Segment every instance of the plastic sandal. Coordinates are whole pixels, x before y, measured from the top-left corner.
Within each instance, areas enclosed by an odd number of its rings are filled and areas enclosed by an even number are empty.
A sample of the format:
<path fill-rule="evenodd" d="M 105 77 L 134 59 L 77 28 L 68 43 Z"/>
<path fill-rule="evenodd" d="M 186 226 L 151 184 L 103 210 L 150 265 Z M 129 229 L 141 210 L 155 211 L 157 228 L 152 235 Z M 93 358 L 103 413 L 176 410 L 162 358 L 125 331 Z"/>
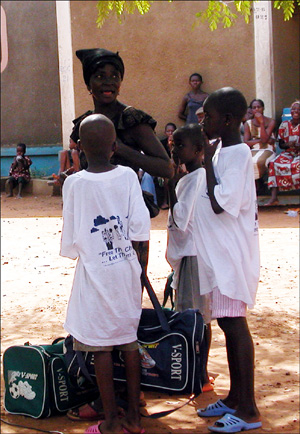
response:
<path fill-rule="evenodd" d="M 217 401 L 217 402 L 210 404 L 205 408 L 201 408 L 197 410 L 197 413 L 199 417 L 207 417 L 222 416 L 228 413 L 229 414 L 233 414 L 237 411 L 236 410 L 228 407 L 220 400 Z"/>
<path fill-rule="evenodd" d="M 235 433 L 237 432 L 250 430 L 259 428 L 262 426 L 262 422 L 248 423 L 241 419 L 231 414 L 226 414 L 225 416 L 216 422 L 213 426 L 209 426 L 208 428 L 210 431 L 224 433 Z"/>
<path fill-rule="evenodd" d="M 101 434 L 101 431 L 99 429 L 99 424 L 96 424 L 91 426 L 85 430 L 84 434 Z"/>
<path fill-rule="evenodd" d="M 74 421 L 93 421 L 97 420 L 104 419 L 104 411 L 98 410 L 98 411 L 93 407 L 93 403 L 89 403 L 82 406 L 68 411 L 67 416 L 70 419 Z"/>

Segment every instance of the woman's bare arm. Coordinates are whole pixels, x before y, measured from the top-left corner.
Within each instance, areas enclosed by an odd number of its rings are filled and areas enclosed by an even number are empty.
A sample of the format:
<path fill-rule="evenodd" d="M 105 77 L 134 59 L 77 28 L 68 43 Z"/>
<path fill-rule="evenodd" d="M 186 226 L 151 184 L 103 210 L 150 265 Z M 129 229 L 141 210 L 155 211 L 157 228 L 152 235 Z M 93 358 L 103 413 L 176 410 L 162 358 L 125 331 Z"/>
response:
<path fill-rule="evenodd" d="M 141 169 L 153 176 L 157 176 L 165 178 L 172 178 L 174 171 L 172 163 L 166 151 L 152 129 L 148 124 L 142 124 L 131 128 L 126 132 L 139 146 L 140 149 L 143 153 L 126 145 L 119 140 L 117 142 L 117 148 L 115 155 L 125 159 L 136 167 Z"/>
<path fill-rule="evenodd" d="M 185 97 L 183 98 L 178 111 L 178 115 L 179 119 L 186 120 L 187 118 L 186 114 L 185 113 L 188 100 L 187 101 L 187 96 L 183 96 Z"/>

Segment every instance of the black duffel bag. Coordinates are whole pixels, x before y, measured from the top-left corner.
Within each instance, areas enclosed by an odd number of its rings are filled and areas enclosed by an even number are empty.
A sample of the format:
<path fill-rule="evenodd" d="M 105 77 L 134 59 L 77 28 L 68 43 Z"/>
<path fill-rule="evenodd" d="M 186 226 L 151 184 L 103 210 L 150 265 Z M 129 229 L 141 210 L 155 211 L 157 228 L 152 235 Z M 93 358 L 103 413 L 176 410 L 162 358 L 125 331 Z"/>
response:
<path fill-rule="evenodd" d="M 138 330 L 138 337 L 141 359 L 141 388 L 155 390 L 168 393 L 197 394 L 201 393 L 204 367 L 204 356 L 207 343 L 204 338 L 205 325 L 201 313 L 196 309 L 190 309 L 180 312 L 166 310 L 161 307 L 147 276 L 143 272 L 143 281 L 153 305 L 154 309 L 143 309 Z M 65 355 L 69 374 L 77 384 L 82 384 L 86 381 L 96 383 L 92 353 L 74 352 L 72 345 L 72 337 L 68 336 L 65 340 L 66 351 Z M 113 353 L 114 367 L 114 381 L 126 382 L 125 367 L 121 352 L 114 349 Z"/>

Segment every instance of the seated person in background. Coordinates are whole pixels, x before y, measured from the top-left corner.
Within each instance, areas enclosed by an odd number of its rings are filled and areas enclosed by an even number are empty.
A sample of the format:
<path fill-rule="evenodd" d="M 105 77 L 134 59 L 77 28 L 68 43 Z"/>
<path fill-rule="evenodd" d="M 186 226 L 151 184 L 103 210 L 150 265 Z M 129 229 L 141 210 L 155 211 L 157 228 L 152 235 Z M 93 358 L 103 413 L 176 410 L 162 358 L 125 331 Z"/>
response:
<path fill-rule="evenodd" d="M 164 139 L 160 140 L 169 156 L 171 159 L 171 154 L 173 142 L 173 134 L 174 132 L 177 128 L 175 124 L 171 122 L 165 125 L 165 129 L 164 131 L 166 136 Z M 158 182 L 163 188 L 163 201 L 160 207 L 160 208 L 164 210 L 169 208 L 168 201 L 168 190 L 167 186 L 168 180 L 167 178 L 159 178 Z"/>
<path fill-rule="evenodd" d="M 268 186 L 271 190 L 271 199 L 264 205 L 267 206 L 277 205 L 279 204 L 277 196 L 278 190 L 283 191 L 295 190 L 300 188 L 300 101 L 298 100 L 291 105 L 291 120 L 283 121 L 279 127 L 278 135 L 279 139 L 279 145 L 283 150 L 269 165 L 269 171 Z"/>
<path fill-rule="evenodd" d="M 275 141 L 274 131 L 275 127 L 275 120 L 268 117 L 264 116 L 264 104 L 262 100 L 258 99 L 254 99 L 250 104 L 253 114 L 253 118 L 246 121 L 244 125 L 244 142 L 250 147 L 252 154 L 252 158 L 254 166 L 254 172 L 257 190 L 258 188 L 258 180 L 262 178 L 267 172 L 268 165 L 275 155 L 274 149 Z"/>
<path fill-rule="evenodd" d="M 60 167 L 58 175 L 52 173 L 52 176 L 56 185 L 62 185 L 66 177 L 80 170 L 80 163 L 79 156 L 80 150 L 77 144 L 70 137 L 69 150 L 65 150 L 61 151 L 60 156 Z"/>
<path fill-rule="evenodd" d="M 13 190 L 18 184 L 18 192 L 16 198 L 19 199 L 23 197 L 21 195 L 23 187 L 30 181 L 30 173 L 29 169 L 32 162 L 30 158 L 25 155 L 26 151 L 26 145 L 23 143 L 19 143 L 16 148 L 16 154 L 11 165 L 9 173 L 9 178 L 6 182 L 6 191 L 9 190 L 6 197 L 13 197 Z"/>

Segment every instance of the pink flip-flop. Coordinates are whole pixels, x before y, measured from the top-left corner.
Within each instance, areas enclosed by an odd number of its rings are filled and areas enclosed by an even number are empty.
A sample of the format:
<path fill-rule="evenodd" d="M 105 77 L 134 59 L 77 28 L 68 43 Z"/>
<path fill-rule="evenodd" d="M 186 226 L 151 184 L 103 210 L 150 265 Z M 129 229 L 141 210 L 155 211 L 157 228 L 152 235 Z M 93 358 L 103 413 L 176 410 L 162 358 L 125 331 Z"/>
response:
<path fill-rule="evenodd" d="M 103 422 L 103 420 L 99 425 L 99 423 L 95 425 L 90 426 L 90 427 L 85 430 L 84 434 L 101 434 L 101 430 L 100 432 L 99 427 Z"/>
<path fill-rule="evenodd" d="M 84 434 L 102 434 L 99 428 L 99 426 L 105 421 L 101 421 L 101 422 L 95 425 L 93 425 L 86 429 Z M 132 434 L 131 432 L 127 430 L 123 427 L 123 430 L 124 434 Z M 145 430 L 146 429 L 142 428 L 139 434 L 145 434 Z"/>

